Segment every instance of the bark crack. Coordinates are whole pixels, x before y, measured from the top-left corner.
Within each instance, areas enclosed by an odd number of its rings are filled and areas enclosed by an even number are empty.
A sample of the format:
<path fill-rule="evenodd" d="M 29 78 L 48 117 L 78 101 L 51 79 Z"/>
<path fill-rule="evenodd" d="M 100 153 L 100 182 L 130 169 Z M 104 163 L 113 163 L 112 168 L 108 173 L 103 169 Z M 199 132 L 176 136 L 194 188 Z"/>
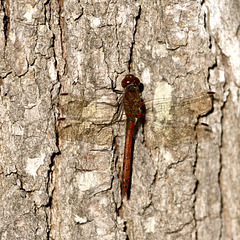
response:
<path fill-rule="evenodd" d="M 54 215 L 53 217 L 54 205 L 53 206 L 54 198 L 54 193 L 56 189 L 56 181 L 53 177 L 57 165 L 56 161 L 56 157 L 61 154 L 59 146 L 59 138 L 57 128 L 57 120 L 58 116 L 56 111 L 54 111 L 55 125 L 55 143 L 57 147 L 56 151 L 52 153 L 47 176 L 47 187 L 46 191 L 47 191 L 49 197 L 48 202 L 45 206 L 48 212 L 46 213 L 47 235 L 47 239 L 52 239 L 52 235 L 51 237 L 53 226 L 53 221 Z M 53 84 L 51 90 L 52 108 L 58 107 L 58 100 L 55 99 L 58 94 L 60 90 L 60 77 L 61 75 L 59 71 L 58 62 L 58 51 L 57 53 L 55 47 L 56 42 L 57 34 L 55 30 L 55 26 L 52 26 L 51 22 L 54 17 L 51 13 L 52 9 L 54 10 L 54 5 L 53 7 L 51 1 L 48 1 L 44 4 L 45 8 L 45 22 L 49 21 L 49 28 L 52 33 L 52 39 L 51 46 L 53 54 L 54 62 L 54 66 L 56 70 L 57 77 L 56 83 Z M 63 6 L 63 1 L 59 0 L 59 9 L 58 7 L 59 13 L 59 36 L 61 43 L 62 57 L 66 64 L 66 57 L 64 45 L 64 37 L 63 18 L 61 17 Z M 65 73 L 66 66 L 65 64 L 64 72 Z M 49 5 L 49 8 L 46 6 Z"/>
<path fill-rule="evenodd" d="M 49 214 L 46 214 L 47 226 L 47 234 L 48 238 L 46 239 L 50 239 L 51 226 L 52 222 L 52 210 L 53 204 L 52 206 L 53 194 L 55 189 L 54 187 L 54 183 L 52 181 L 52 177 L 55 166 L 55 160 L 54 160 L 57 155 L 59 155 L 59 153 L 54 153 L 51 157 L 51 162 L 49 166 L 48 174 L 47 191 L 49 196 L 49 200 L 47 205 L 45 206 L 49 208 Z"/>
<path fill-rule="evenodd" d="M 133 35 L 133 39 L 130 49 L 130 56 L 128 64 L 128 69 L 130 73 L 131 71 L 131 67 L 133 54 L 133 50 L 135 43 L 135 38 L 137 30 L 138 24 L 138 20 L 140 19 L 141 15 L 141 4 L 139 7 L 138 14 L 135 19 L 136 23 L 135 21 L 135 25 Z"/>
<path fill-rule="evenodd" d="M 222 167 L 222 162 L 223 154 L 222 156 L 223 139 L 223 129 L 222 127 L 221 135 L 220 139 L 221 139 L 220 147 L 220 151 L 219 166 L 218 178 L 218 182 L 220 194 L 220 211 L 219 213 L 221 222 L 220 231 L 219 240 L 222 239 L 223 229 L 223 220 L 222 216 L 223 212 L 223 195 L 221 185 L 222 187 L 221 174 L 222 176 L 222 171 L 223 165 Z M 229 95 L 228 95 L 223 103 L 223 105 L 221 107 L 221 112 L 224 113 L 225 104 L 226 104 L 228 99 L 227 99 Z M 224 115 L 222 113 L 220 124 L 221 122 L 221 126 L 223 126 L 224 123 L 223 122 Z"/>
<path fill-rule="evenodd" d="M 59 4 L 59 23 L 61 39 L 62 56 L 64 61 L 65 61 L 64 72 L 63 74 L 66 74 L 68 70 L 67 59 L 67 52 L 66 45 L 65 34 L 64 21 L 64 17 L 62 17 L 64 7 L 63 4 L 64 1 L 62 0 L 58 0 Z"/>
<path fill-rule="evenodd" d="M 3 26 L 5 41 L 5 47 L 7 46 L 8 36 L 9 38 L 10 22 L 10 17 L 9 4 L 9 0 L 2 0 L 1 3 L 3 10 L 4 15 L 3 18 Z"/>

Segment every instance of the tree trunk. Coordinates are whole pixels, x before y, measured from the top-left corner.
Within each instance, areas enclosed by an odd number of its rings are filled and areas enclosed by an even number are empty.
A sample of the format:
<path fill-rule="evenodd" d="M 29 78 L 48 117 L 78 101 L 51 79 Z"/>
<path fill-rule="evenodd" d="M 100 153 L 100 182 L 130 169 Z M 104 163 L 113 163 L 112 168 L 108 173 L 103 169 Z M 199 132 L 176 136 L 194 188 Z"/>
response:
<path fill-rule="evenodd" d="M 0 229 L 1 239 L 108 239 L 170 239 L 227 240 L 240 238 L 240 192 L 239 188 L 240 156 L 240 119 L 239 100 L 240 72 L 239 19 L 240 4 L 237 0 L 173 1 L 156 0 L 126 1 L 96 1 L 59 0 L 55 1 L 23 1 L 1 0 L 0 41 L 1 141 L 0 176 L 1 180 Z M 131 185 L 130 198 L 121 199 L 121 175 L 123 160 L 125 133 L 125 121 L 110 122 L 115 118 L 116 105 L 120 98 L 121 81 L 127 73 L 132 73 L 142 81 L 143 87 L 142 96 L 146 106 L 145 121 L 138 129 L 133 151 Z M 215 91 L 213 98 L 205 97 L 208 91 Z M 200 122 L 208 123 L 209 127 L 201 126 Z"/>

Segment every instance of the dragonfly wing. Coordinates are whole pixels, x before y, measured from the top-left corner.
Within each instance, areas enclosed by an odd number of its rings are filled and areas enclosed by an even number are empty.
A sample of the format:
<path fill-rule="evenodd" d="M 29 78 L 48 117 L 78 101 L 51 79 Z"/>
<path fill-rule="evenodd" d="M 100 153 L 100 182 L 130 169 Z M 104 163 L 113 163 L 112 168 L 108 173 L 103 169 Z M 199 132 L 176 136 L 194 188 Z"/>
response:
<path fill-rule="evenodd" d="M 201 124 L 190 124 L 178 123 L 174 122 L 160 123 L 145 121 L 144 127 L 145 139 L 148 146 L 154 147 L 158 147 L 162 146 L 169 147 L 175 146 L 183 144 L 190 144 L 196 142 L 196 140 L 199 142 L 212 140 L 214 138 L 214 134 L 210 126 L 206 126 Z"/>
<path fill-rule="evenodd" d="M 100 145 L 111 144 L 112 142 L 112 131 L 110 128 L 104 127 L 97 125 L 88 125 L 90 124 L 85 122 L 83 123 L 76 123 L 63 126 L 59 126 L 58 130 L 59 138 L 64 141 L 74 141 L 74 142 L 78 141 L 91 143 L 95 143 Z"/>
<path fill-rule="evenodd" d="M 111 125 L 111 120 L 116 110 L 116 108 L 112 105 L 102 102 L 87 101 L 83 99 L 79 98 L 75 96 L 74 97 L 70 95 L 71 96 L 64 96 L 64 98 L 61 102 L 59 109 L 60 114 L 58 128 L 58 134 L 61 140 L 76 141 L 80 141 L 97 143 L 102 144 L 109 143 L 112 135 L 111 129 L 107 128 L 107 126 Z"/>
<path fill-rule="evenodd" d="M 207 112 L 211 110 L 212 106 L 212 95 L 206 92 L 204 93 L 200 93 L 199 95 L 190 97 L 182 97 L 162 98 L 158 98 L 151 100 L 145 101 L 146 113 L 148 112 L 152 112 L 156 115 L 163 116 L 160 118 L 164 118 L 164 116 L 169 115 L 175 116 L 190 113 L 198 116 L 206 114 Z"/>
<path fill-rule="evenodd" d="M 211 110 L 212 106 L 212 96 L 206 93 L 204 93 L 197 96 L 186 98 L 155 99 L 153 102 L 146 101 L 145 128 L 146 138 L 148 142 L 152 145 L 159 146 L 167 146 L 178 145 L 182 143 L 188 143 L 196 140 L 200 136 L 204 138 L 205 133 L 210 133 L 207 126 L 202 126 L 197 130 L 198 116 L 204 115 Z"/>

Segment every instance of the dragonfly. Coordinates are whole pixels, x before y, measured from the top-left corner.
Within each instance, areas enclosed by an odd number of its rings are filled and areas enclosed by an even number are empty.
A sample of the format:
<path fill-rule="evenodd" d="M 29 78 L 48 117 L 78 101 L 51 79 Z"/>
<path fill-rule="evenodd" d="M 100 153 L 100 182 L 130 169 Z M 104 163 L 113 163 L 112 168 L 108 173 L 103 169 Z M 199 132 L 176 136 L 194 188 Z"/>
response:
<path fill-rule="evenodd" d="M 111 134 L 105 126 L 111 125 L 117 122 L 122 115 L 122 111 L 124 108 L 126 125 L 125 142 L 123 163 L 122 172 L 122 181 L 121 188 L 122 198 L 126 197 L 129 198 L 130 193 L 131 171 L 133 152 L 132 154 L 133 147 L 134 131 L 140 121 L 144 128 L 145 123 L 155 134 L 150 136 L 152 145 L 158 143 L 161 135 L 162 143 L 168 145 L 174 142 L 178 139 L 190 138 L 195 135 L 193 133 L 196 129 L 196 125 L 190 124 L 193 115 L 196 117 L 207 113 L 212 108 L 212 98 L 215 93 L 208 91 L 199 94 L 195 96 L 187 97 L 158 98 L 143 101 L 140 88 L 141 83 L 139 79 L 132 74 L 127 74 L 122 81 L 122 86 L 124 91 L 118 105 L 107 104 L 102 101 L 95 102 L 90 100 L 82 99 L 67 93 L 60 93 L 64 100 L 60 108 L 60 112 L 58 132 L 60 139 L 73 140 L 78 140 L 88 142 L 100 142 Z M 186 116 L 190 116 L 190 120 L 186 124 L 182 124 L 181 118 L 186 119 Z M 207 128 L 207 123 L 202 125 Z M 105 110 L 107 106 L 108 111 Z M 117 106 L 117 112 L 115 109 Z"/>

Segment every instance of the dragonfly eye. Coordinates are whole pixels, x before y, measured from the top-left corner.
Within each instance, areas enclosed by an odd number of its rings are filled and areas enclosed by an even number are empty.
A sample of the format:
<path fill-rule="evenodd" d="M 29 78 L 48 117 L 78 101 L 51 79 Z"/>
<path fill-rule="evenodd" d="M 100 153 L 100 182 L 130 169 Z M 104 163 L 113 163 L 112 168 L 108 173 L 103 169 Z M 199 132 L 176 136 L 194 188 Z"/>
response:
<path fill-rule="evenodd" d="M 132 84 L 137 85 L 135 86 L 139 86 L 140 84 L 140 80 L 132 74 L 127 74 L 123 80 L 122 81 L 122 87 L 125 88 L 129 85 Z"/>

